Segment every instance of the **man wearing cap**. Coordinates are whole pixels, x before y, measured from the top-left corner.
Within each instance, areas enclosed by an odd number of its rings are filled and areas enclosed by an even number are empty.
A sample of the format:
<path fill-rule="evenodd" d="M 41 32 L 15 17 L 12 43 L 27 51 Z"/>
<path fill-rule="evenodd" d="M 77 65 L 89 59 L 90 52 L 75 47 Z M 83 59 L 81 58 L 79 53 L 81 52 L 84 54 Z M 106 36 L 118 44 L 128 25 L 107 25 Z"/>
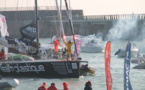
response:
<path fill-rule="evenodd" d="M 68 88 L 68 84 L 65 82 L 63 83 L 63 87 L 64 89 L 62 90 L 71 90 Z"/>

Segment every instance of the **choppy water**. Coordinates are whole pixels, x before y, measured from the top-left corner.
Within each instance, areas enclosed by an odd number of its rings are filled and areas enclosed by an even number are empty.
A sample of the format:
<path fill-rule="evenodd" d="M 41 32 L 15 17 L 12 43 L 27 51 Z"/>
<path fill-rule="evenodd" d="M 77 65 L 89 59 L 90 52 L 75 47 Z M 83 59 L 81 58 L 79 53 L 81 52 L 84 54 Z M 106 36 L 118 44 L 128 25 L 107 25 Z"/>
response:
<path fill-rule="evenodd" d="M 15 90 L 37 90 L 38 87 L 44 82 L 48 83 L 47 84 L 47 88 L 52 82 L 56 83 L 58 90 L 63 90 L 63 86 L 62 84 L 63 82 L 67 82 L 69 85 L 70 90 L 83 90 L 84 88 L 85 82 L 89 80 L 92 81 L 92 86 L 93 90 L 107 90 L 106 87 L 105 71 L 104 60 L 104 53 L 81 53 L 81 55 L 82 59 L 87 61 L 89 62 L 89 66 L 94 67 L 96 71 L 96 75 L 94 76 L 86 76 L 78 78 L 74 78 L 56 79 L 52 79 L 34 78 L 18 78 L 19 82 L 20 82 L 19 86 L 14 89 Z M 127 43 L 127 41 L 113 41 L 112 44 L 111 51 L 112 49 L 111 64 L 111 70 L 113 81 L 113 89 L 111 90 L 123 90 L 124 80 L 123 82 L 124 74 L 124 58 L 119 58 L 116 56 L 114 56 L 115 51 L 117 51 L 120 47 L 124 46 L 125 47 Z M 140 70 L 136 69 L 131 69 L 137 64 L 133 64 L 131 63 L 130 75 L 130 79 L 133 89 L 134 90 L 145 90 L 145 70 L 143 69 Z M 135 43 L 140 47 L 144 45 L 144 41 L 136 41 Z M 7 80 L 11 78 L 3 78 L 3 80 Z M 106 44 L 106 42 L 102 42 L 105 44 Z M 141 53 L 143 53 L 142 51 Z"/>

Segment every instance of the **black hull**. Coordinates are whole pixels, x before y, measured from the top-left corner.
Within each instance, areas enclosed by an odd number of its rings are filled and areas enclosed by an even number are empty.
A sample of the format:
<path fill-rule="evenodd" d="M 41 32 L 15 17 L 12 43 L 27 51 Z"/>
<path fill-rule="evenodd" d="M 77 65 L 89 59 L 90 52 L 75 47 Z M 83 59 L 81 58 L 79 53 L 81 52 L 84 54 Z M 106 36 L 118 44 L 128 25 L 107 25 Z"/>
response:
<path fill-rule="evenodd" d="M 9 62 L 1 62 L 0 65 L 0 75 L 3 77 L 7 77 L 5 76 L 12 77 L 32 77 L 49 78 L 79 78 L 80 74 L 80 63 L 84 61 L 65 61 L 67 60 L 61 61 L 45 61 L 39 60 L 41 61 L 29 61 L 13 62 L 15 61 Z"/>

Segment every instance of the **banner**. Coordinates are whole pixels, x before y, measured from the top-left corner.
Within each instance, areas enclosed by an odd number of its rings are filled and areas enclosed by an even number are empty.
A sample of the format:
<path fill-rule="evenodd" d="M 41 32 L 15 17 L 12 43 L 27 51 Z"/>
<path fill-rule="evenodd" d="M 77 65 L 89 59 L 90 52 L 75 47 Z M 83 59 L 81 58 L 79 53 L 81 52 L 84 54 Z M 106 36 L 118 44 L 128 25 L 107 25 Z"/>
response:
<path fill-rule="evenodd" d="M 77 40 L 76 45 L 76 49 L 74 51 L 74 59 L 78 59 L 76 58 L 80 56 L 81 48 L 81 43 L 82 41 L 81 40 Z M 76 50 L 77 48 L 77 52 Z"/>
<path fill-rule="evenodd" d="M 7 25 L 6 21 L 5 16 L 4 16 L 0 14 L 0 29 L 1 37 L 9 36 L 9 34 L 7 30 Z"/>
<path fill-rule="evenodd" d="M 112 77 L 110 69 L 111 53 L 111 43 L 109 40 L 106 45 L 105 54 L 105 64 L 106 78 L 106 82 L 107 90 L 112 90 Z"/>
<path fill-rule="evenodd" d="M 126 47 L 126 53 L 124 54 L 126 54 L 124 62 L 124 90 L 132 90 L 132 86 L 131 85 L 129 76 L 130 68 L 131 52 L 131 44 L 129 41 Z"/>

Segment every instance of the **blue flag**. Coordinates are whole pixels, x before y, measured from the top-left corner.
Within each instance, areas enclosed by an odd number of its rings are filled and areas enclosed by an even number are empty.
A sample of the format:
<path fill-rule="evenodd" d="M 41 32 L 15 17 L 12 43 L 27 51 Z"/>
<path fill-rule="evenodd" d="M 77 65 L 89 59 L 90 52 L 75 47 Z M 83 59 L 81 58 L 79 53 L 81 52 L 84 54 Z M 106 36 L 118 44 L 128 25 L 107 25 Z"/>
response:
<path fill-rule="evenodd" d="M 126 47 L 126 51 L 125 54 L 126 54 L 124 62 L 124 90 L 132 90 L 132 86 L 131 85 L 129 76 L 130 68 L 131 52 L 131 44 L 129 41 Z"/>

